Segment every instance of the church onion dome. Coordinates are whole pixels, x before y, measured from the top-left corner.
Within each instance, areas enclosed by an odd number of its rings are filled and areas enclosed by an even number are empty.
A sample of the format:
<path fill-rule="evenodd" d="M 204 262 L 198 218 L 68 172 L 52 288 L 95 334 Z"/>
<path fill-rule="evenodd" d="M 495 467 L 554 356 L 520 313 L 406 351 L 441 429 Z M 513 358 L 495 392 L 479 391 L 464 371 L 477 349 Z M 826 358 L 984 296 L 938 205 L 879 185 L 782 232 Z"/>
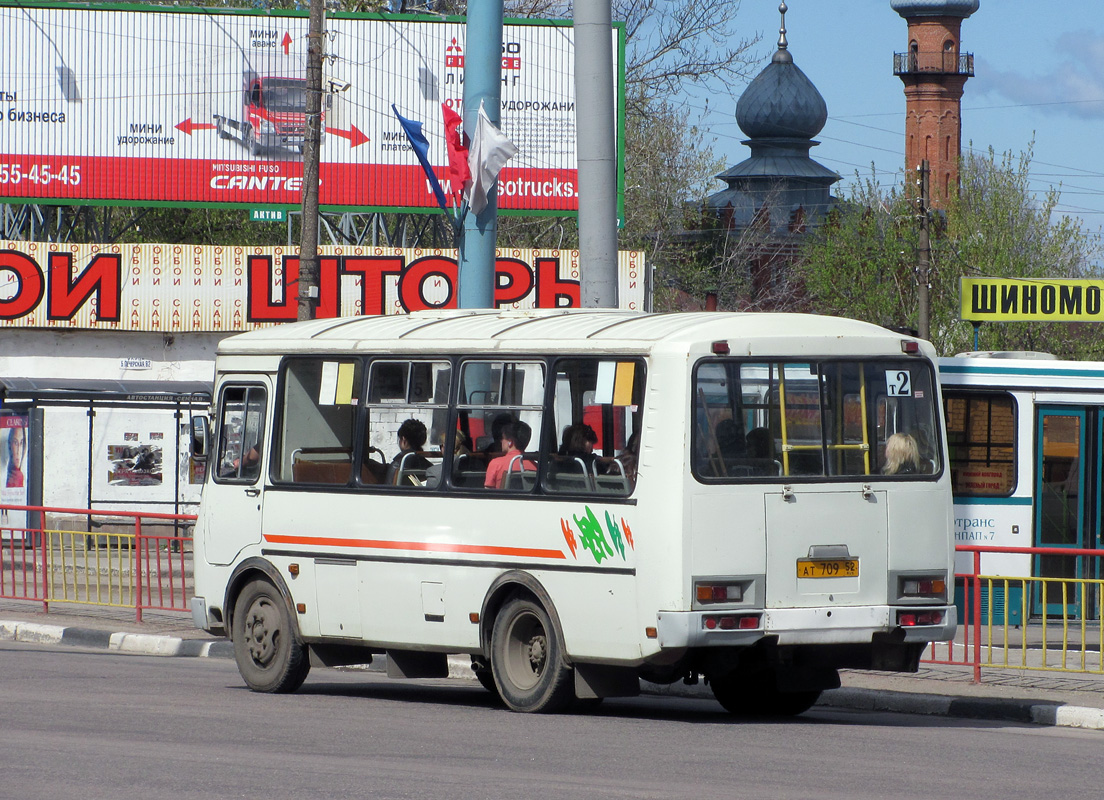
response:
<path fill-rule="evenodd" d="M 788 138 L 811 139 L 822 130 L 827 120 L 827 108 L 823 97 L 806 75 L 795 65 L 788 51 L 780 48 L 775 54 L 771 62 L 751 83 L 737 103 L 736 120 L 742 131 L 751 139 L 768 138 Z"/>
<path fill-rule="evenodd" d="M 980 8 L 980 0 L 891 0 L 891 8 L 904 18 L 919 17 L 953 17 L 968 18 Z"/>

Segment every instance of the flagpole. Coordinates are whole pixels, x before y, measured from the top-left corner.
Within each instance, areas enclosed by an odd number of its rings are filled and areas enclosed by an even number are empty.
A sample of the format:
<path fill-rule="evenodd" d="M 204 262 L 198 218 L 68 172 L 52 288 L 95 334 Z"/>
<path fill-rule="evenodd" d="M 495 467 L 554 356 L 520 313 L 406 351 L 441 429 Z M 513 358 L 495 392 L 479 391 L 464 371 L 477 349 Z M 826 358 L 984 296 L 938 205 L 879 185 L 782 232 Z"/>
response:
<path fill-rule="evenodd" d="M 469 0 L 467 8 L 463 104 L 464 130 L 470 138 L 474 138 L 478 122 L 480 103 L 484 104 L 485 112 L 495 126 L 500 126 L 503 0 Z M 492 308 L 494 304 L 495 264 L 497 237 L 497 206 L 496 191 L 488 191 L 487 204 L 477 215 L 468 210 L 458 236 L 459 266 L 459 308 Z"/>

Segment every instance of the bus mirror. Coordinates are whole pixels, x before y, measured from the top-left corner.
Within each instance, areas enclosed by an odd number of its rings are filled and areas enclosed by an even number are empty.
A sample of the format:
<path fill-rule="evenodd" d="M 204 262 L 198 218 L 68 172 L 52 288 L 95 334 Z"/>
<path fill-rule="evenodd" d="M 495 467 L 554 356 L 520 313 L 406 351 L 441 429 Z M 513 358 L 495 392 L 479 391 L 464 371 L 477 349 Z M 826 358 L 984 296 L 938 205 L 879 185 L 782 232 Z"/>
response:
<path fill-rule="evenodd" d="M 209 434 L 208 419 L 204 416 L 196 416 L 191 418 L 191 434 L 190 449 L 192 458 L 199 462 L 206 462 L 208 451 Z"/>

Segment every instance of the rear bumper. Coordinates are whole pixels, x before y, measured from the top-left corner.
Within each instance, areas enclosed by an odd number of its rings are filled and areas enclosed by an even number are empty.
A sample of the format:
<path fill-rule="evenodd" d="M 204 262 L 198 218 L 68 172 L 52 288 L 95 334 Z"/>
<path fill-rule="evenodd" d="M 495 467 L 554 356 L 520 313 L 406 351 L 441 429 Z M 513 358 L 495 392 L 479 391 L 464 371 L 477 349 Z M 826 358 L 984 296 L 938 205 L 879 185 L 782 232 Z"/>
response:
<path fill-rule="evenodd" d="M 905 627 L 896 626 L 897 611 L 916 611 L 914 607 L 887 606 L 781 609 L 766 609 L 761 611 L 761 628 L 745 630 L 706 630 L 702 620 L 706 615 L 716 616 L 717 611 L 659 612 L 657 623 L 658 641 L 661 649 L 667 649 L 750 645 L 767 636 L 776 637 L 779 645 L 830 644 L 857 644 L 870 643 L 875 635 L 900 630 L 905 643 L 947 641 L 953 638 L 957 625 L 957 614 L 954 606 L 925 607 L 925 610 L 944 611 L 943 624 Z M 739 609 L 740 614 L 755 613 L 750 609 Z"/>

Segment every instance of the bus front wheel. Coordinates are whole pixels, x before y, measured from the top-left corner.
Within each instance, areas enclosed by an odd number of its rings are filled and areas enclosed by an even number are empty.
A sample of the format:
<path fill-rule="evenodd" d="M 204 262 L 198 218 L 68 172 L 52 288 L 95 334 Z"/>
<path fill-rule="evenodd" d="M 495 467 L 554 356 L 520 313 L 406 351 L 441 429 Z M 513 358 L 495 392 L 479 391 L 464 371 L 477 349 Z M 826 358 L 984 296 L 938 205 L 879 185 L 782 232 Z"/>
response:
<path fill-rule="evenodd" d="M 239 597 L 235 608 L 232 633 L 235 658 L 241 675 L 249 688 L 257 692 L 280 693 L 293 692 L 304 682 L 310 668 L 306 647 L 299 641 L 292 624 L 287 604 L 279 591 L 267 580 L 255 580 L 247 584 Z"/>
<path fill-rule="evenodd" d="M 564 661 L 562 643 L 548 613 L 539 603 L 525 597 L 514 597 L 504 605 L 495 620 L 492 632 L 491 647 L 492 674 L 500 697 L 510 709 L 521 712 L 555 712 L 566 708 L 574 699 L 574 672 Z"/>

